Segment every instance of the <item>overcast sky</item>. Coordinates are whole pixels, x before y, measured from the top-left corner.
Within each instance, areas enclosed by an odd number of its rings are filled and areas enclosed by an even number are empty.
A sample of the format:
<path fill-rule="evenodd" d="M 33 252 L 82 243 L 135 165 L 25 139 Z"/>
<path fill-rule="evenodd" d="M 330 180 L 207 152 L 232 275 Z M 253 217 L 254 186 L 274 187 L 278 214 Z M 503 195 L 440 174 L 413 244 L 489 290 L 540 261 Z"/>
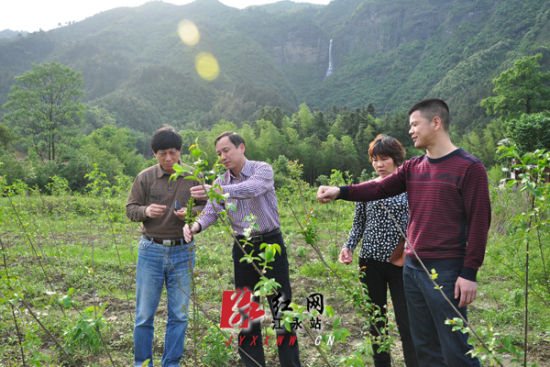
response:
<path fill-rule="evenodd" d="M 147 0 L 0 0 L 0 30 L 9 29 L 17 31 L 26 31 L 33 32 L 41 29 L 45 31 L 58 27 L 59 24 L 63 25 L 71 21 L 79 21 L 103 11 L 119 7 L 128 6 L 132 7 L 139 6 L 147 2 Z M 278 0 L 218 0 L 231 7 L 242 8 L 252 5 L 258 5 L 276 2 Z M 306 2 L 320 4 L 327 4 L 332 0 L 291 0 L 295 2 Z M 165 2 L 181 5 L 192 2 L 192 0 L 166 0 Z"/>

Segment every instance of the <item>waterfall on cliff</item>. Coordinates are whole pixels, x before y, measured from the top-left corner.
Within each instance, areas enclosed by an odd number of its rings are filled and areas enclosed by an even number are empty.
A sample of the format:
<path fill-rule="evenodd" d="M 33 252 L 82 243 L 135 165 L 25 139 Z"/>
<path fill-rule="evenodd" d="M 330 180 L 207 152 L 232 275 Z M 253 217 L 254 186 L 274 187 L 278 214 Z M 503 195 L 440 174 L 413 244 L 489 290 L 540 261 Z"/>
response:
<path fill-rule="evenodd" d="M 329 61 L 328 68 L 326 73 L 325 78 L 329 76 L 333 73 L 334 70 L 332 58 L 332 49 L 333 39 L 330 39 L 329 46 Z"/>

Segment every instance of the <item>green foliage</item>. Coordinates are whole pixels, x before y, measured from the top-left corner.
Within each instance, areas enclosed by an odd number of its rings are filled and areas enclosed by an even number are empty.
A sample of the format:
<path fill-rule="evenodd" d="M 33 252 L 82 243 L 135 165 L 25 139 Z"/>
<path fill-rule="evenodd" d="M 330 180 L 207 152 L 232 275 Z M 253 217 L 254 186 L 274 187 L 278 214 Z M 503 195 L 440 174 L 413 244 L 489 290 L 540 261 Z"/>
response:
<path fill-rule="evenodd" d="M 500 116 L 504 120 L 517 118 L 524 114 L 529 114 L 542 111 L 547 110 L 550 103 L 550 86 L 547 85 L 550 80 L 550 72 L 545 73 L 541 72 L 539 63 L 542 58 L 542 54 L 538 54 L 533 56 L 526 56 L 515 61 L 513 67 L 501 73 L 498 77 L 493 80 L 494 87 L 493 91 L 496 96 L 486 98 L 480 104 L 487 109 L 487 114 Z"/>
<path fill-rule="evenodd" d="M 52 180 L 46 186 L 46 190 L 52 195 L 56 196 L 60 196 L 66 194 L 70 192 L 70 188 L 69 187 L 68 182 L 65 178 L 55 175 L 49 178 Z"/>
<path fill-rule="evenodd" d="M 206 353 L 202 359 L 202 363 L 207 366 L 225 366 L 230 358 L 231 354 L 231 346 L 225 345 L 226 341 L 225 341 L 223 336 L 218 329 L 210 325 L 206 333 L 205 337 L 201 340 L 201 344 L 202 348 Z"/>
<path fill-rule="evenodd" d="M 501 181 L 505 178 L 505 173 L 502 166 L 500 165 L 495 165 L 493 166 L 487 170 L 488 179 L 490 186 L 491 187 L 495 186 L 495 187 L 499 185 Z"/>
<path fill-rule="evenodd" d="M 280 128 L 280 116 L 263 113 L 265 106 L 282 111 L 298 112 L 303 101 L 314 110 L 327 111 L 334 105 L 358 108 L 371 103 L 380 114 L 403 110 L 416 101 L 429 96 L 439 96 L 451 100 L 457 131 L 462 132 L 487 121 L 477 103 L 490 94 L 490 82 L 517 57 L 537 53 L 548 54 L 548 22 L 550 11 L 546 2 L 538 0 L 512 1 L 483 0 L 468 2 L 454 0 L 441 3 L 422 1 L 338 1 L 325 6 L 294 4 L 253 7 L 240 11 L 217 4 L 189 4 L 178 7 L 168 4 L 156 3 L 104 12 L 84 21 L 49 32 L 39 32 L 6 40 L 0 44 L 0 102 L 5 102 L 14 76 L 29 68 L 30 64 L 58 60 L 82 72 L 87 100 L 93 105 L 106 110 L 119 124 L 149 134 L 164 122 L 185 130 L 209 128 L 221 119 L 243 122 L 264 118 Z M 218 81 L 206 82 L 197 76 L 193 59 L 199 51 L 213 51 L 222 68 Z M 183 15 L 196 23 L 201 35 L 200 42 L 195 48 L 183 45 L 177 35 L 177 26 Z M 335 72 L 328 78 L 324 78 L 328 65 L 328 45 L 332 37 Z M 102 127 L 102 115 L 88 119 L 94 128 Z M 327 134 L 326 128 L 312 129 L 323 142 Z M 314 122 L 321 122 L 315 112 L 311 112 Z M 438 22 L 424 22 L 428 18 L 437 18 Z"/>
<path fill-rule="evenodd" d="M 102 346 L 102 343 L 100 331 L 105 325 L 105 321 L 102 314 L 105 310 L 106 304 L 103 304 L 101 309 L 94 306 L 86 308 L 75 324 L 70 326 L 70 327 L 65 333 L 65 340 L 67 348 L 73 353 L 78 353 L 78 351 L 83 349 L 93 353 L 99 351 Z"/>
<path fill-rule="evenodd" d="M 7 149 L 11 139 L 12 139 L 10 130 L 9 129 L 6 125 L 0 123 L 0 142 L 1 146 L 5 149 Z"/>
<path fill-rule="evenodd" d="M 3 118 L 12 127 L 29 146 L 29 150 L 33 150 L 44 160 L 56 160 L 56 147 L 59 142 L 66 141 L 67 137 L 73 135 L 74 131 L 71 127 L 79 121 L 84 110 L 84 106 L 80 100 L 83 93 L 81 89 L 82 79 L 79 73 L 58 63 L 51 63 L 39 65 L 34 64 L 30 70 L 14 78 L 17 85 L 14 85 L 3 108 L 7 111 Z"/>
<path fill-rule="evenodd" d="M 507 121 L 507 131 L 506 135 L 516 144 L 519 151 L 523 153 L 540 149 L 550 149 L 550 109 L 543 113 L 522 114 L 518 119 L 514 119 Z"/>
<path fill-rule="evenodd" d="M 81 140 L 81 151 L 87 158 L 91 162 L 97 164 L 100 169 L 108 175 L 111 179 L 118 175 L 126 175 L 134 177 L 144 168 L 144 158 L 136 153 L 135 147 L 137 140 L 136 136 L 128 128 L 117 128 L 111 125 L 106 125 L 101 128 L 96 130 Z"/>
<path fill-rule="evenodd" d="M 490 167 L 494 165 L 496 161 L 496 147 L 498 143 L 505 135 L 505 129 L 501 126 L 503 125 L 500 121 L 495 120 L 482 129 L 478 128 L 472 131 L 457 137 L 457 141 L 459 142 L 459 146 L 480 159 L 486 167 Z"/>
<path fill-rule="evenodd" d="M 482 100 L 481 105 L 486 108 L 486 114 L 497 115 L 498 119 L 491 122 L 484 127 L 478 127 L 462 136 L 458 135 L 461 147 L 480 158 L 485 165 L 489 167 L 496 163 L 495 148 L 499 141 L 505 137 L 518 147 L 521 152 L 550 147 L 550 141 L 548 109 L 550 102 L 550 87 L 548 83 L 550 79 L 550 72 L 545 73 L 540 70 L 541 66 L 539 63 L 542 58 L 542 53 L 534 56 L 526 56 L 515 61 L 513 67 L 506 70 L 493 80 L 494 87 L 493 91 L 496 95 Z"/>
<path fill-rule="evenodd" d="M 287 178 L 290 174 L 288 166 L 289 159 L 283 155 L 279 155 L 277 160 L 270 162 L 274 172 L 274 185 L 276 189 L 280 188 L 287 182 Z"/>
<path fill-rule="evenodd" d="M 20 180 L 32 187 L 36 187 L 45 192 L 50 192 L 50 185 L 54 176 L 67 181 L 68 189 L 75 191 L 83 191 L 89 182 L 87 175 L 94 169 L 94 165 L 105 174 L 109 183 L 115 185 L 123 177 L 134 177 L 146 166 L 145 159 L 136 152 L 135 144 L 136 138 L 128 129 L 118 129 L 112 126 L 105 126 L 88 135 L 79 139 L 80 149 L 65 145 L 60 146 L 56 160 L 43 161 L 35 159 L 31 155 L 24 158 L 18 158 L 15 154 L 5 153 L 0 155 L 0 159 L 4 163 L 0 169 L 0 174 L 6 177 L 8 184 Z"/>
<path fill-rule="evenodd" d="M 489 167 L 495 163 L 494 146 L 504 136 L 505 128 L 495 123 L 488 125 L 478 101 L 488 95 L 490 79 L 520 55 L 531 53 L 529 43 L 524 40 L 521 52 L 510 51 L 517 47 L 516 34 L 536 23 L 537 34 L 544 34 L 548 16 L 535 16 L 539 7 L 542 14 L 548 14 L 548 7 L 530 0 L 520 4 L 484 0 L 475 4 L 454 1 L 446 5 L 448 17 L 435 30 L 436 25 L 413 26 L 417 6 L 430 14 L 438 14 L 439 6 L 423 3 L 416 6 L 402 2 L 396 4 L 351 2 L 341 8 L 332 6 L 317 8 L 313 14 L 308 6 L 291 11 L 292 6 L 279 8 L 276 22 L 257 9 L 252 9 L 235 24 L 231 12 L 221 16 L 222 8 L 214 7 L 208 16 L 197 7 L 189 10 L 198 14 L 199 30 L 208 29 L 201 39 L 201 47 L 208 45 L 220 50 L 217 56 L 224 66 L 222 77 L 209 85 L 197 79 L 191 66 L 194 55 L 186 48 L 174 50 L 159 63 L 158 54 L 143 46 L 155 44 L 155 50 L 178 42 L 172 31 L 176 22 L 167 7 L 152 3 L 146 10 L 157 15 L 164 21 L 148 27 L 160 30 L 152 36 L 157 42 L 140 38 L 150 33 L 132 23 L 119 34 L 112 30 L 120 25 L 111 25 L 102 31 L 102 17 L 97 18 L 97 40 L 84 39 L 82 44 L 92 43 L 92 47 L 65 54 L 83 72 L 89 105 L 86 109 L 85 124 L 80 130 L 86 137 L 78 139 L 64 133 L 69 138 L 56 144 L 57 175 L 67 179 L 72 190 L 81 190 L 88 184 L 84 178 L 95 162 L 111 181 L 120 174 L 134 176 L 146 163 L 137 153 L 150 157 L 147 136 L 165 121 L 183 129 L 185 147 L 197 140 L 204 148 L 206 160 L 215 162 L 215 153 L 210 141 L 221 131 L 237 130 L 247 141 L 247 156 L 251 159 L 278 162 L 280 156 L 303 163 L 305 182 L 312 183 L 321 175 L 329 176 L 331 168 L 350 172 L 355 178 L 368 177 L 372 169 L 368 163 L 367 145 L 379 132 L 394 136 L 404 144 L 408 157 L 419 154 L 408 137 L 406 106 L 422 97 L 437 95 L 448 99 L 452 108 L 454 141 L 479 158 Z M 547 102 L 547 53 L 542 45 L 537 55 L 520 58 L 514 66 L 495 79 L 495 96 L 486 99 L 495 109 L 512 108 L 526 95 L 538 99 L 531 109 L 543 109 Z M 287 39 L 288 35 L 277 24 L 283 20 L 289 22 L 299 21 L 318 30 L 322 40 L 326 24 L 332 24 L 335 43 L 334 53 L 336 72 L 324 80 L 315 76 L 315 64 L 324 71 L 327 63 L 321 56 L 315 61 L 302 59 L 289 44 L 302 40 L 306 48 L 311 43 L 308 34 L 295 33 L 283 47 L 290 56 L 282 64 L 265 61 L 273 56 L 258 51 L 270 46 L 274 38 Z M 9 180 L 22 179 L 41 188 L 48 180 L 48 175 L 40 171 L 34 162 L 45 155 L 47 144 L 37 143 L 31 161 L 10 159 L 5 169 L 15 173 L 19 167 L 31 166 L 36 171 L 9 176 Z M 230 41 L 234 48 L 228 52 L 213 36 L 219 30 L 211 24 L 212 17 L 222 19 L 226 26 L 224 40 Z M 411 17 L 396 30 L 395 10 L 411 10 Z M 135 55 L 142 52 L 144 60 L 153 59 L 158 66 L 138 66 Z M 361 23 L 374 9 L 380 16 L 380 22 Z M 61 31 L 52 38 L 79 39 L 79 35 Z M 365 32 L 381 37 L 385 42 L 377 43 L 363 36 Z M 30 141 L 10 145 L 19 150 L 30 149 Z M 250 41 L 246 45 L 247 53 L 239 52 L 242 42 L 234 42 L 241 37 Z M 80 52 L 95 59 L 93 63 L 80 60 Z M 109 49 L 119 44 L 116 58 L 111 59 Z M 505 39 L 499 39 L 489 31 L 498 28 Z M 119 60 L 132 61 L 123 73 Z M 497 106 L 495 101 L 501 97 L 511 101 Z M 130 14 L 141 19 L 143 14 L 135 8 Z M 257 23 L 266 19 L 265 27 L 258 31 Z M 322 50 L 318 40 L 316 35 L 314 50 Z M 109 81 L 99 82 L 93 78 L 107 76 Z M 311 18 L 323 19 L 321 28 Z M 39 138 L 38 134 L 24 134 L 26 138 Z M 276 185 L 280 187 L 284 180 L 278 175 Z M 130 126 L 133 132 L 115 127 Z M 136 42 L 124 42 L 126 36 Z M 306 84 L 295 86 L 298 79 Z M 38 34 L 28 38 L 37 41 Z M 274 32 L 267 36 L 263 29 Z M 270 70 L 259 71 L 260 65 Z M 101 70 L 102 61 L 108 66 Z M 508 26 L 503 28 L 502 18 Z M 0 101 L 2 81 L 0 77 Z"/>
<path fill-rule="evenodd" d="M 85 124 L 84 129 L 85 127 L 86 134 L 89 134 L 105 125 L 115 125 L 116 121 L 114 117 L 105 109 L 98 106 L 91 106 L 87 105 L 86 108 L 83 119 Z"/>
<path fill-rule="evenodd" d="M 288 116 L 274 115 L 281 120 L 275 124 L 271 121 L 262 119 L 245 124 L 240 127 L 231 122 L 221 121 L 208 131 L 197 131 L 185 130 L 181 132 L 184 137 L 184 145 L 192 144 L 191 139 L 196 139 L 204 148 L 205 160 L 213 162 L 216 156 L 211 143 L 218 134 L 224 131 L 234 131 L 243 136 L 246 146 L 246 154 L 249 159 L 272 162 L 275 173 L 275 186 L 280 187 L 285 184 L 285 175 L 289 175 L 287 160 L 299 161 L 302 166 L 302 179 L 311 184 L 321 175 L 330 175 L 333 169 L 349 172 L 353 177 L 359 177 L 362 171 L 372 172 L 372 167 L 369 163 L 368 144 L 379 133 L 393 134 L 400 137 L 403 144 L 412 155 L 418 153 L 407 133 L 407 119 L 405 113 L 387 115 L 377 118 L 367 113 L 367 107 L 352 111 L 335 109 L 331 114 L 311 113 L 307 105 L 302 104 L 298 112 Z M 184 161 L 191 163 L 193 158 L 184 156 Z M 315 124 L 320 124 L 324 132 Z"/>
<path fill-rule="evenodd" d="M 120 175 L 110 179 L 106 174 L 100 170 L 97 164 L 93 164 L 92 170 L 84 177 L 89 181 L 85 188 L 86 192 L 90 195 L 98 197 L 110 198 L 116 195 L 126 194 L 130 189 L 132 181 L 128 176 Z"/>
<path fill-rule="evenodd" d="M 22 180 L 25 176 L 25 168 L 22 162 L 18 159 L 14 153 L 5 153 L 0 156 L 0 162 L 2 163 L 0 166 L 0 176 L 2 176 L 7 184 L 11 184 L 17 180 Z"/>
<path fill-rule="evenodd" d="M 548 265 L 550 251 L 547 245 L 550 235 L 550 183 L 547 176 L 550 171 L 550 155 L 549 151 L 539 150 L 523 154 L 514 146 L 501 146 L 499 150 L 499 158 L 511 163 L 511 168 L 518 172 L 518 178 L 507 182 L 507 187 L 514 190 L 512 199 L 507 206 L 508 212 L 497 211 L 499 216 L 506 216 L 506 233 L 496 235 L 494 240 L 498 244 L 498 251 L 488 251 L 487 256 L 490 262 L 487 266 L 496 266 L 492 276 L 504 277 L 516 289 L 512 292 L 508 291 L 505 294 L 510 305 L 508 313 L 503 313 L 497 318 L 492 316 L 490 322 L 510 323 L 520 319 L 523 323 L 523 331 L 520 336 L 514 336 L 508 340 L 501 341 L 497 350 L 512 353 L 517 361 L 522 360 L 529 349 L 528 344 L 533 339 L 528 335 L 535 324 L 547 329 L 549 326 L 545 320 L 538 319 L 534 320 L 532 316 L 536 309 L 547 309 L 550 299 L 550 281 Z M 501 189 L 493 194 L 493 206 L 502 206 L 506 197 Z M 522 343 L 521 350 L 511 344 Z"/>
<path fill-rule="evenodd" d="M 92 168 L 92 164 L 88 156 L 84 155 L 79 149 L 68 147 L 61 154 L 60 160 L 67 163 L 61 165 L 57 174 L 67 179 L 70 189 L 76 192 L 82 192 L 88 183 L 86 176 L 86 174 L 90 172 Z"/>

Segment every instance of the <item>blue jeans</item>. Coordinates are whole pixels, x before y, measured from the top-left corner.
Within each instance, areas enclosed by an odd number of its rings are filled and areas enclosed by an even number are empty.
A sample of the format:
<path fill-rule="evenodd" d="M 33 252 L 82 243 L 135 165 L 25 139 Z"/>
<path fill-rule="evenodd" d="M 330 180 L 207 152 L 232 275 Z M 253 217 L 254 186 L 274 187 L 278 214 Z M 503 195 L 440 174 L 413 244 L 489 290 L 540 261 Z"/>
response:
<path fill-rule="evenodd" d="M 167 293 L 167 306 L 168 316 L 165 335 L 164 352 L 161 363 L 163 367 L 172 367 L 179 366 L 179 361 L 183 354 L 188 314 L 187 310 L 190 295 L 191 273 L 195 262 L 194 243 L 174 246 L 170 247 L 155 243 L 142 237 L 140 241 L 136 273 L 136 315 L 134 333 L 134 366 L 141 366 L 144 361 L 149 359 L 149 366 L 153 366 L 153 358 L 152 349 L 154 333 L 154 317 L 162 292 L 163 286 L 166 285 Z"/>
<path fill-rule="evenodd" d="M 411 260 L 407 255 L 403 272 L 404 286 L 410 322 L 411 334 L 420 366 L 427 367 L 437 367 L 446 366 L 451 367 L 480 366 L 478 359 L 474 359 L 465 354 L 472 348 L 467 341 L 468 335 L 458 331 L 453 332 L 451 326 L 445 324 L 445 320 L 459 317 L 434 286 L 429 277 L 417 262 Z M 458 299 L 454 299 L 454 287 L 463 263 L 463 259 L 447 259 L 443 260 L 431 260 L 427 266 L 428 270 L 435 269 L 439 275 L 435 281 L 441 286 L 443 291 L 465 318 L 467 314 L 466 307 L 458 308 Z"/>

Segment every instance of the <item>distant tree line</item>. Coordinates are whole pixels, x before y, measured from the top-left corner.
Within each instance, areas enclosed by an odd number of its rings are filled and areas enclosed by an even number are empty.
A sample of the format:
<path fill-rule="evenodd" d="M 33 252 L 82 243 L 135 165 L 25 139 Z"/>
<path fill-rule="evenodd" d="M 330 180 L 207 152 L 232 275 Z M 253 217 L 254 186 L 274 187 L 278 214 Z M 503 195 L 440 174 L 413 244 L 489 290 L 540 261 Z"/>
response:
<path fill-rule="evenodd" d="M 84 191 L 87 184 L 86 175 L 95 167 L 114 182 L 120 176 L 134 176 L 143 168 L 154 163 L 154 159 L 137 152 L 149 151 L 145 146 L 148 139 L 143 133 L 117 127 L 117 120 L 106 110 L 97 106 L 88 106 L 82 103 L 82 76 L 59 62 L 39 65 L 33 65 L 32 69 L 16 77 L 7 102 L 3 107 L 4 112 L 0 126 L 0 174 L 9 182 L 20 180 L 31 186 L 46 189 L 53 176 L 64 177 L 73 191 Z M 303 166 L 303 178 L 310 183 L 322 182 L 335 169 L 346 172 L 357 181 L 368 179 L 373 171 L 368 158 L 368 144 L 379 133 L 391 135 L 401 141 L 406 149 L 408 157 L 423 153 L 414 147 L 408 133 L 408 117 L 405 111 L 377 116 L 373 104 L 354 109 L 334 107 L 328 111 L 313 111 L 305 104 L 301 104 L 297 112 L 289 114 L 278 107 L 263 106 L 256 121 L 241 123 L 222 119 L 207 130 L 187 129 L 181 131 L 183 138 L 183 159 L 192 162 L 185 149 L 198 141 L 210 164 L 216 160 L 213 142 L 218 133 L 229 130 L 239 132 L 245 139 L 248 159 L 270 161 L 275 168 L 277 185 L 283 184 L 288 160 L 298 160 Z M 550 147 L 550 72 L 541 72 L 540 67 L 541 54 L 519 58 L 513 66 L 494 79 L 494 95 L 479 102 L 494 119 L 490 124 L 453 138 L 456 143 L 481 159 L 488 168 L 495 165 L 495 148 L 504 138 L 524 151 Z"/>
<path fill-rule="evenodd" d="M 277 107 L 264 107 L 259 119 L 250 123 L 239 124 L 228 121 L 220 121 L 207 131 L 183 130 L 184 146 L 198 142 L 207 154 L 209 162 L 216 159 L 213 142 L 218 133 L 229 130 L 235 131 L 242 135 L 246 142 L 246 151 L 248 159 L 269 161 L 280 170 L 284 171 L 285 162 L 289 160 L 298 160 L 304 167 L 304 179 L 313 184 L 320 175 L 330 175 L 332 168 L 347 172 L 357 178 L 362 177 L 366 178 L 373 171 L 368 158 L 368 144 L 379 133 L 389 134 L 401 140 L 411 155 L 417 153 L 408 134 L 408 118 L 405 112 L 376 117 L 374 107 L 370 105 L 352 110 L 345 108 L 340 109 L 336 107 L 327 112 L 311 111 L 306 104 L 301 104 L 297 112 L 290 115 L 285 114 Z"/>

